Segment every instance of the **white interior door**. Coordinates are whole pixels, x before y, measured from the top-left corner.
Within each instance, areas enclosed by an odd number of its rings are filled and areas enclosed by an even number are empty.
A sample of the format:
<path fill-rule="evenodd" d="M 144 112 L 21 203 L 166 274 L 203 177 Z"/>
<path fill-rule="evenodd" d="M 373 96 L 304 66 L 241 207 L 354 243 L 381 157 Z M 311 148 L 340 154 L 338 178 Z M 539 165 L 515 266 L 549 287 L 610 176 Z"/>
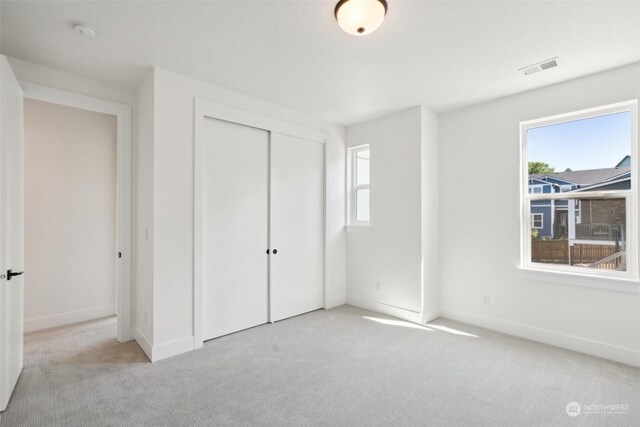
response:
<path fill-rule="evenodd" d="M 271 322 L 307 312 L 323 307 L 324 254 L 324 174 L 323 170 L 324 154 L 323 144 L 272 132 L 270 157 L 271 173 L 270 223 L 270 245 L 272 252 L 270 259 L 270 282 Z"/>
<path fill-rule="evenodd" d="M 23 206 L 24 202 L 23 185 L 23 103 L 22 91 L 5 57 L 0 55 L 0 412 L 6 408 L 23 366 L 23 276 L 13 274 L 22 272 L 24 266 L 23 221 Z"/>
<path fill-rule="evenodd" d="M 268 167 L 269 145 L 269 133 L 263 130 L 206 117 L 203 129 L 202 160 L 202 231 L 203 339 L 207 340 L 268 322 L 268 223 L 269 173 Z"/>

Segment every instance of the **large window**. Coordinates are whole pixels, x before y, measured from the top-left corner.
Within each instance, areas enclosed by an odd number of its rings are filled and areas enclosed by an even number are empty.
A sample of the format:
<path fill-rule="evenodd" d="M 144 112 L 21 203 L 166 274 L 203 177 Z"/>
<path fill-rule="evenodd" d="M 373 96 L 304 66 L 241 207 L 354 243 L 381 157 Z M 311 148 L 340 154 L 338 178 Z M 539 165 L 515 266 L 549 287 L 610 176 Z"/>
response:
<path fill-rule="evenodd" d="M 523 196 L 522 217 L 522 264 L 525 268 L 596 275 L 637 280 L 638 265 L 637 238 L 637 100 L 599 108 L 521 123 L 522 192 Z"/>
<path fill-rule="evenodd" d="M 356 226 L 366 226 L 370 225 L 370 149 L 368 144 L 351 148 L 348 151 L 350 161 L 349 174 L 349 225 Z"/>

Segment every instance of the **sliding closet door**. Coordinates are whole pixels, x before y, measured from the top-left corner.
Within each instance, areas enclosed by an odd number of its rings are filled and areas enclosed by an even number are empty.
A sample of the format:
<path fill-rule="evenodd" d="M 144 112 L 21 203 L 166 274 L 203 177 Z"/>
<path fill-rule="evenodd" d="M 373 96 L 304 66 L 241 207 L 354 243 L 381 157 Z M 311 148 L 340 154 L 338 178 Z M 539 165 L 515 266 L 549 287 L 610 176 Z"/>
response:
<path fill-rule="evenodd" d="M 270 246 L 272 253 L 270 257 L 270 283 L 271 321 L 276 321 L 323 307 L 324 199 L 324 178 L 323 169 L 324 149 L 322 144 L 272 132 L 271 137 L 271 153 Z"/>
<path fill-rule="evenodd" d="M 202 225 L 203 338 L 206 340 L 268 322 L 268 257 L 266 253 L 268 247 L 268 185 L 269 133 L 263 130 L 206 117 L 203 129 L 202 160 Z"/>

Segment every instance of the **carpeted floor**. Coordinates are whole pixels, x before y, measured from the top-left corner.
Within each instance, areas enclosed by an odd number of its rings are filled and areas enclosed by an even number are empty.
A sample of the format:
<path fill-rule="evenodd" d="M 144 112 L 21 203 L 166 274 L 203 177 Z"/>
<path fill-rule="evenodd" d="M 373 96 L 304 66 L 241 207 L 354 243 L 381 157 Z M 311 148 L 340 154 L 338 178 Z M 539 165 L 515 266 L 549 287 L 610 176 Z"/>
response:
<path fill-rule="evenodd" d="M 138 426 L 288 425 L 403 426 L 640 426 L 640 369 L 626 366 L 439 318 L 425 327 L 348 306 L 323 310 L 223 337 L 206 343 L 203 349 L 152 364 L 135 343 L 116 344 L 114 318 L 29 334 L 25 340 L 25 367 L 8 409 L 0 415 L 0 426 Z M 630 405 L 623 414 L 585 413 L 572 418 L 565 413 L 568 402 Z"/>

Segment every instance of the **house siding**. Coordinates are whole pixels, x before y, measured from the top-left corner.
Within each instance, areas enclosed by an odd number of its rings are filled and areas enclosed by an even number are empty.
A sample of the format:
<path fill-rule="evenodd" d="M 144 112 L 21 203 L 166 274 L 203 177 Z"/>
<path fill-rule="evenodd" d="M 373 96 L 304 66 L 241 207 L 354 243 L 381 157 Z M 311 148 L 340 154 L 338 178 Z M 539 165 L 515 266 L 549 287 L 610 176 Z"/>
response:
<path fill-rule="evenodd" d="M 582 223 L 587 224 L 595 224 L 599 223 L 614 224 L 625 224 L 626 220 L 625 203 L 625 199 L 609 199 L 603 200 L 587 199 L 581 201 L 581 215 Z"/>
<path fill-rule="evenodd" d="M 538 231 L 538 238 L 547 237 L 551 237 L 552 235 L 551 211 L 551 207 L 549 206 L 547 201 L 543 202 L 547 205 L 537 204 L 533 201 L 531 208 L 531 214 L 535 214 L 539 213 L 543 214 L 543 226 L 541 229 L 537 229 Z"/>

